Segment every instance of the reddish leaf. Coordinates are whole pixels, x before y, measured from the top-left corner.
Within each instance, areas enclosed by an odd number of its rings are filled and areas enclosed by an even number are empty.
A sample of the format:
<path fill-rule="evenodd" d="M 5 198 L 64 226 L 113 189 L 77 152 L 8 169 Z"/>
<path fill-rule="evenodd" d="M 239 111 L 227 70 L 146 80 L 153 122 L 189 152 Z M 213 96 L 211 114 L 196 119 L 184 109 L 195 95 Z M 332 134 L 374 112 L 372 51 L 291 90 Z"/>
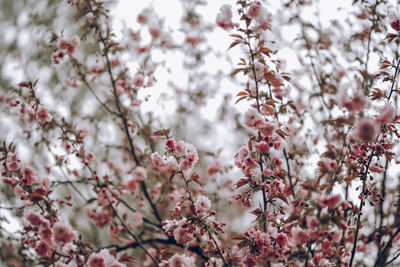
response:
<path fill-rule="evenodd" d="M 248 184 L 249 180 L 248 182 L 248 179 L 243 178 L 241 179 L 237 182 L 235 184 L 236 188 L 242 187 L 243 186 L 247 184 Z"/>
<path fill-rule="evenodd" d="M 237 96 L 246 96 L 249 94 L 245 91 L 242 91 L 238 93 Z"/>
<path fill-rule="evenodd" d="M 250 212 L 252 214 L 256 216 L 259 216 L 264 213 L 263 212 L 261 209 L 258 208 Z"/>
<path fill-rule="evenodd" d="M 238 235 L 233 236 L 232 239 L 240 239 L 238 240 L 242 239 L 246 239 L 247 238 L 243 235 L 238 234 Z"/>
<path fill-rule="evenodd" d="M 124 261 L 129 262 L 136 260 L 135 259 L 134 257 L 130 256 L 125 253 L 125 254 L 122 255 L 120 259 L 120 261 Z"/>
<path fill-rule="evenodd" d="M 163 129 L 159 130 L 153 133 L 154 136 L 161 136 L 168 135 L 170 131 L 170 129 Z"/>
<path fill-rule="evenodd" d="M 245 68 L 237 68 L 236 70 L 235 68 L 231 74 L 233 77 L 235 75 L 244 69 Z"/>
<path fill-rule="evenodd" d="M 230 36 L 237 38 L 243 39 L 244 38 L 240 35 L 236 34 L 231 34 Z"/>
<path fill-rule="evenodd" d="M 239 98 L 235 103 L 236 104 L 244 99 L 248 98 L 246 97 L 248 96 L 243 96 Z"/>
<path fill-rule="evenodd" d="M 232 48 L 241 42 L 239 41 L 241 40 L 234 40 L 236 41 L 232 42 L 228 49 L 228 50 Z"/>

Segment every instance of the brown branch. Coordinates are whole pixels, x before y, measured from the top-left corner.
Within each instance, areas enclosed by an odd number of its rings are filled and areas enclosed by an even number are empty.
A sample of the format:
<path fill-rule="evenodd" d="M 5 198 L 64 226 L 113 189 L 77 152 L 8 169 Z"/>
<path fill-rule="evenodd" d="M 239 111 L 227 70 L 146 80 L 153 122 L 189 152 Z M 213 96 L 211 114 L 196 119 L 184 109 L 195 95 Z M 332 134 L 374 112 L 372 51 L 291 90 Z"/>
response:
<path fill-rule="evenodd" d="M 289 161 L 289 157 L 288 156 L 285 148 L 284 147 L 283 151 L 287 166 L 289 182 L 291 187 L 291 192 L 294 199 L 296 198 L 295 195 L 293 185 L 291 173 Z"/>
<path fill-rule="evenodd" d="M 366 166 L 366 168 L 361 178 L 363 185 L 361 195 L 361 199 L 358 214 L 357 220 L 356 229 L 353 246 L 351 252 L 351 256 L 350 260 L 349 267 L 352 267 L 353 262 L 356 250 L 357 242 L 358 235 L 361 223 L 361 217 L 362 211 L 365 201 L 365 192 L 367 177 L 370 164 L 374 155 L 374 151 L 372 151 L 369 157 L 369 160 Z"/>
<path fill-rule="evenodd" d="M 133 234 L 124 222 L 115 209 L 110 200 L 111 199 L 108 199 L 111 209 L 112 207 L 113 212 L 120 222 L 125 229 L 129 234 L 132 238 L 133 237 L 136 242 L 138 247 L 139 247 L 144 251 L 146 255 L 148 255 L 157 266 L 159 266 L 159 262 L 153 257 L 141 243 L 141 240 L 134 234 Z"/>
<path fill-rule="evenodd" d="M 94 26 L 99 36 L 100 40 L 104 47 L 103 52 L 106 62 L 107 67 L 107 71 L 109 75 L 118 112 L 118 115 L 122 121 L 125 133 L 129 143 L 130 151 L 131 155 L 132 155 L 137 166 L 140 166 L 140 161 L 136 153 L 132 138 L 128 127 L 127 120 L 125 116 L 117 93 L 116 86 L 116 82 L 113 75 L 111 63 L 109 57 L 109 47 L 106 40 L 103 36 L 100 28 L 97 21 Z M 161 223 L 162 220 L 155 205 L 151 199 L 144 181 L 140 182 L 140 186 L 143 192 L 145 197 L 149 203 L 152 209 L 157 220 Z M 92 13 L 93 11 L 91 4 L 89 0 L 86 0 L 89 9 Z"/>

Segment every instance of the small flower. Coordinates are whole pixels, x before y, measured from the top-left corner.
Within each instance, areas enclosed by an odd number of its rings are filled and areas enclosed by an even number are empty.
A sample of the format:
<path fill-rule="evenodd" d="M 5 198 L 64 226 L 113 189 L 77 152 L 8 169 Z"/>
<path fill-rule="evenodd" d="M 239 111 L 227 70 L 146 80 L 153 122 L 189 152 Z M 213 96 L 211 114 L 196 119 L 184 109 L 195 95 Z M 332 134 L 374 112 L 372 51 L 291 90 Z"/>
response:
<path fill-rule="evenodd" d="M 248 11 L 248 16 L 253 19 L 257 18 L 260 14 L 261 10 L 261 6 L 260 2 L 256 2 L 256 3 L 251 5 Z"/>
<path fill-rule="evenodd" d="M 210 209 L 211 205 L 211 203 L 207 196 L 201 195 L 196 200 L 194 204 L 195 208 L 195 211 L 197 215 L 203 215 Z"/>
<path fill-rule="evenodd" d="M 262 124 L 263 120 L 262 116 L 258 113 L 258 111 L 254 109 L 249 109 L 251 110 L 246 111 L 245 115 L 244 124 L 249 127 L 252 128 L 254 128 Z"/>
<path fill-rule="evenodd" d="M 60 222 L 57 222 L 53 225 L 54 241 L 58 243 L 68 243 L 72 241 L 75 238 L 76 234 L 75 232 L 70 225 L 67 224 L 59 221 Z"/>
<path fill-rule="evenodd" d="M 276 238 L 276 241 L 279 246 L 282 247 L 286 246 L 287 242 L 288 244 L 288 239 L 286 235 L 287 234 L 281 233 L 279 233 Z"/>
<path fill-rule="evenodd" d="M 400 31 L 400 17 L 395 17 L 391 22 L 390 26 L 396 31 Z"/>
<path fill-rule="evenodd" d="M 220 8 L 220 12 L 217 15 L 216 21 L 217 25 L 224 29 L 226 29 L 233 28 L 232 17 L 231 5 L 224 5 Z"/>
<path fill-rule="evenodd" d="M 36 252 L 39 256 L 49 256 L 50 252 L 50 245 L 46 242 L 42 240 L 37 244 L 35 248 Z"/>
<path fill-rule="evenodd" d="M 141 74 L 136 74 L 134 78 L 133 79 L 133 84 L 137 87 L 141 87 L 143 85 L 144 81 L 144 76 Z"/>
<path fill-rule="evenodd" d="M 175 254 L 168 260 L 169 267 L 184 267 L 195 266 L 195 259 L 192 257 L 187 256 L 183 255 Z"/>
<path fill-rule="evenodd" d="M 217 159 L 216 159 L 207 167 L 206 171 L 208 176 L 212 176 L 213 175 L 222 169 L 222 165 L 220 161 Z"/>
<path fill-rule="evenodd" d="M 387 101 L 381 110 L 380 114 L 376 119 L 377 122 L 381 124 L 388 123 L 392 122 L 395 118 L 396 116 L 396 111 L 394 107 L 388 102 Z"/>
<path fill-rule="evenodd" d="M 361 140 L 362 141 L 369 142 L 373 141 L 376 137 L 378 133 L 378 131 L 377 126 L 375 121 L 369 118 L 365 118 L 361 120 L 360 120 L 356 126 L 353 133 L 355 137 Z"/>
<path fill-rule="evenodd" d="M 144 9 L 137 17 L 137 22 L 141 24 L 146 24 L 148 21 L 149 15 L 149 11 L 148 9 Z"/>
<path fill-rule="evenodd" d="M 135 180 L 139 182 L 140 182 L 144 181 L 147 177 L 147 174 L 146 169 L 140 166 L 139 166 L 137 167 L 136 168 L 136 169 L 132 171 L 132 174 Z"/>

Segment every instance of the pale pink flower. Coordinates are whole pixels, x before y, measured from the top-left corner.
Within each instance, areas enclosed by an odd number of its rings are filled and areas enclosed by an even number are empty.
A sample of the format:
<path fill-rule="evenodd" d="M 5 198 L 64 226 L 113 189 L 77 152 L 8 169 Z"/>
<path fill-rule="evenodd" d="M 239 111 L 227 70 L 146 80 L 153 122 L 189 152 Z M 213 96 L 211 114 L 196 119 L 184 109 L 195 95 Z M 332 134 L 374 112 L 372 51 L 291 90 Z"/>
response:
<path fill-rule="evenodd" d="M 376 119 L 377 122 L 381 124 L 388 123 L 392 122 L 395 118 L 396 116 L 396 111 L 394 107 L 388 102 L 386 102 L 379 115 Z"/>
<path fill-rule="evenodd" d="M 35 246 L 36 253 L 40 256 L 50 256 L 51 251 L 50 249 L 50 245 L 46 242 L 42 240 Z"/>
<path fill-rule="evenodd" d="M 96 209 L 98 210 L 94 209 L 88 207 L 86 210 L 86 213 L 88 217 L 92 219 L 95 224 L 99 227 L 103 227 L 111 222 L 112 212 L 112 210 L 104 208 Z"/>
<path fill-rule="evenodd" d="M 351 99 L 348 97 L 347 92 L 346 90 L 341 90 L 339 94 L 339 104 L 344 107 L 349 111 L 351 112 L 360 111 L 363 109 L 366 104 L 366 100 L 365 96 L 362 91 L 357 91 Z"/>
<path fill-rule="evenodd" d="M 58 221 L 53 226 L 53 233 L 54 241 L 58 243 L 68 243 L 72 241 L 76 236 L 76 234 L 72 227 L 64 222 Z"/>
<path fill-rule="evenodd" d="M 256 128 L 264 137 L 270 137 L 274 134 L 275 126 L 272 124 L 267 122 L 263 122 L 265 123 L 258 124 Z"/>
<path fill-rule="evenodd" d="M 260 2 L 257 2 L 253 4 L 249 7 L 248 14 L 248 16 L 253 19 L 257 18 L 260 14 L 261 10 L 261 6 Z"/>
<path fill-rule="evenodd" d="M 52 117 L 46 108 L 40 105 L 39 106 L 36 111 L 36 117 L 38 121 L 42 123 L 49 122 L 52 120 Z"/>
<path fill-rule="evenodd" d="M 7 154 L 6 164 L 9 169 L 14 171 L 19 169 L 20 165 L 20 161 L 16 153 L 13 153 L 11 152 Z"/>
<path fill-rule="evenodd" d="M 308 228 L 312 229 L 316 229 L 319 225 L 320 224 L 318 219 L 314 216 L 310 217 L 309 217 L 307 221 L 307 224 Z"/>
<path fill-rule="evenodd" d="M 142 12 L 141 11 L 137 17 L 137 22 L 141 24 L 146 24 L 148 22 L 149 16 L 149 11 L 148 9 L 144 9 Z"/>
<path fill-rule="evenodd" d="M 220 11 L 217 15 L 216 21 L 217 25 L 224 29 L 226 29 L 233 28 L 232 17 L 231 5 L 223 5 L 222 7 L 221 5 Z"/>
<path fill-rule="evenodd" d="M 202 195 L 198 197 L 197 198 L 194 204 L 196 214 L 199 215 L 204 215 L 210 209 L 211 205 L 211 201 L 206 196 Z"/>
<path fill-rule="evenodd" d="M 131 191 L 131 192 L 135 192 L 139 185 L 139 181 L 136 180 L 136 179 L 132 179 L 130 180 L 123 185 Z"/>
<path fill-rule="evenodd" d="M 151 36 L 155 39 L 159 37 L 161 33 L 161 29 L 162 27 L 160 23 L 154 23 L 150 25 L 149 26 L 149 31 Z"/>
<path fill-rule="evenodd" d="M 186 267 L 195 266 L 195 259 L 192 257 L 191 257 L 184 255 L 174 254 L 168 261 L 169 267 Z"/>
<path fill-rule="evenodd" d="M 140 166 L 136 167 L 136 169 L 132 171 L 133 178 L 137 181 L 141 182 L 145 180 L 147 177 L 147 173 L 146 169 Z"/>
<path fill-rule="evenodd" d="M 136 74 L 133 79 L 133 84 L 137 87 L 141 87 L 144 83 L 144 77 L 143 75 L 139 73 L 140 74 Z"/>
<path fill-rule="evenodd" d="M 291 229 L 291 234 L 295 240 L 298 244 L 304 244 L 308 242 L 309 240 L 309 236 L 308 232 L 304 230 L 297 226 Z"/>
<path fill-rule="evenodd" d="M 57 42 L 57 48 L 63 50 L 69 49 L 68 48 L 70 45 L 68 40 L 67 42 L 67 40 L 63 38 L 59 38 Z"/>
<path fill-rule="evenodd" d="M 245 112 L 244 124 L 249 127 L 252 128 L 254 128 L 262 124 L 263 120 L 262 116 L 259 114 L 257 110 L 253 109 L 249 109 L 249 110 Z"/>
<path fill-rule="evenodd" d="M 365 118 L 361 120 L 360 120 L 357 125 L 356 125 L 354 130 L 353 133 L 354 136 L 362 141 L 369 142 L 373 141 L 376 137 L 378 133 L 377 125 L 375 121 L 369 118 Z"/>
<path fill-rule="evenodd" d="M 72 37 L 72 42 L 74 46 L 78 46 L 80 44 L 80 40 L 79 36 L 76 36 L 76 35 Z"/>
<path fill-rule="evenodd" d="M 88 260 L 88 266 L 91 267 L 106 267 L 110 257 L 111 256 L 107 250 L 103 249 L 100 252 L 91 254 Z"/>
<path fill-rule="evenodd" d="M 21 181 L 27 185 L 30 186 L 34 183 L 36 183 L 38 178 L 36 173 L 32 168 L 28 166 L 24 166 L 23 175 Z"/>
<path fill-rule="evenodd" d="M 25 210 L 25 217 L 29 223 L 35 226 L 39 226 L 43 224 L 46 220 L 43 216 L 39 215 L 28 210 Z"/>
<path fill-rule="evenodd" d="M 264 141 L 259 142 L 256 146 L 256 148 L 259 153 L 264 155 L 269 153 L 270 151 L 270 147 L 268 143 Z"/>
<path fill-rule="evenodd" d="M 135 212 L 134 215 L 135 215 L 136 223 L 136 227 L 139 228 L 141 227 L 143 223 L 143 219 L 142 215 L 138 212 Z"/>
<path fill-rule="evenodd" d="M 213 175 L 222 169 L 222 165 L 220 161 L 217 159 L 215 159 L 215 160 L 211 162 L 211 165 L 210 163 L 206 170 L 208 176 L 212 176 Z"/>
<path fill-rule="evenodd" d="M 333 209 L 337 208 L 340 204 L 341 200 L 341 196 L 339 193 L 328 198 L 324 198 L 322 201 L 322 203 L 324 206 L 330 208 L 328 209 Z"/>
<path fill-rule="evenodd" d="M 44 240 L 48 242 L 51 242 L 52 237 L 53 235 L 52 236 L 52 231 L 48 223 L 48 225 L 45 224 L 40 227 L 39 234 L 42 240 Z"/>

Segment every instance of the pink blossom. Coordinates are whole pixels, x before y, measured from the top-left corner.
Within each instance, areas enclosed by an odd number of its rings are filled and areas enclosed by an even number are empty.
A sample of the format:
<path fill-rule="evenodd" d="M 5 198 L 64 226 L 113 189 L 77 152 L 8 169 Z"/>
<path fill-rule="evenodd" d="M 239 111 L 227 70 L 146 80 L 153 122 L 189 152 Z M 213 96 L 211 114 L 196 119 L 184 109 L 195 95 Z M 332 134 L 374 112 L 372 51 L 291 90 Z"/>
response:
<path fill-rule="evenodd" d="M 42 240 L 44 240 L 48 242 L 51 242 L 52 236 L 53 236 L 52 231 L 49 225 L 43 225 L 40 227 L 39 234 Z"/>
<path fill-rule="evenodd" d="M 36 116 L 38 121 L 42 123 L 50 122 L 52 119 L 52 117 L 46 108 L 40 105 L 37 109 L 36 112 Z"/>
<path fill-rule="evenodd" d="M 260 142 L 256 145 L 256 147 L 257 151 L 261 154 L 265 155 L 269 153 L 270 151 L 270 146 L 267 142 L 263 141 L 262 141 Z"/>
<path fill-rule="evenodd" d="M 182 267 L 191 266 L 195 266 L 195 259 L 192 257 L 191 257 L 184 255 L 174 254 L 168 261 L 169 267 Z"/>
<path fill-rule="evenodd" d="M 139 228 L 141 227 L 143 223 L 143 219 L 142 215 L 138 212 L 135 212 L 134 215 L 135 215 L 136 223 L 136 227 Z"/>
<path fill-rule="evenodd" d="M 394 107 L 388 102 L 386 102 L 379 115 L 376 119 L 377 122 L 381 124 L 388 123 L 392 122 L 395 118 L 396 116 L 396 111 Z"/>
<path fill-rule="evenodd" d="M 206 172 L 208 176 L 212 176 L 213 175 L 222 169 L 222 165 L 220 161 L 217 159 L 216 159 L 210 163 L 208 167 L 207 166 Z"/>
<path fill-rule="evenodd" d="M 360 111 L 363 109 L 366 104 L 366 100 L 365 96 L 361 90 L 356 92 L 352 98 L 350 100 L 349 98 L 346 91 L 342 90 L 339 94 L 339 104 L 344 107 L 349 111 L 351 112 Z"/>
<path fill-rule="evenodd" d="M 353 132 L 354 136 L 359 139 L 366 142 L 370 142 L 374 140 L 377 136 L 378 132 L 377 126 L 375 121 L 369 118 L 365 118 L 361 120 L 360 120 L 356 126 Z"/>
<path fill-rule="evenodd" d="M 328 209 L 333 209 L 337 208 L 340 204 L 341 199 L 341 195 L 339 193 L 328 198 L 324 198 L 322 201 L 322 203 L 324 206 L 330 208 Z"/>
<path fill-rule="evenodd" d="M 395 17 L 391 22 L 390 26 L 396 31 L 400 31 L 400 19 L 399 17 Z"/>
<path fill-rule="evenodd" d="M 91 254 L 88 260 L 88 266 L 91 267 L 106 267 L 109 260 L 111 256 L 107 250 L 106 249 L 102 249 L 100 252 Z"/>
<path fill-rule="evenodd" d="M 153 24 L 149 26 L 149 31 L 151 36 L 155 39 L 159 37 L 161 33 L 161 30 L 162 26 L 158 23 L 153 23 Z"/>
<path fill-rule="evenodd" d="M 223 5 L 222 7 L 221 5 L 220 11 L 217 15 L 216 21 L 217 25 L 224 29 L 226 29 L 233 28 L 232 17 L 231 5 Z"/>
<path fill-rule="evenodd" d="M 68 243 L 72 241 L 76 236 L 76 234 L 72 227 L 64 222 L 58 221 L 53 226 L 54 241 L 58 243 Z"/>
<path fill-rule="evenodd" d="M 264 71 L 265 73 L 267 70 L 267 66 L 257 61 L 255 62 L 254 63 L 254 68 L 256 76 L 254 75 L 254 71 L 250 71 L 248 74 L 250 78 L 250 79 L 255 80 L 255 76 L 258 79 L 264 75 Z"/>
<path fill-rule="evenodd" d="M 41 256 L 50 256 L 51 251 L 50 250 L 50 245 L 46 242 L 42 240 L 35 246 L 35 249 L 38 255 Z"/>
<path fill-rule="evenodd" d="M 249 7 L 248 14 L 248 16 L 253 19 L 257 18 L 260 14 L 261 10 L 261 6 L 260 2 L 257 2 L 253 4 Z"/>
<path fill-rule="evenodd" d="M 146 24 L 148 21 L 149 14 L 149 10 L 148 9 L 144 9 L 142 12 L 141 11 L 137 17 L 137 22 L 141 24 Z"/>
<path fill-rule="evenodd" d="M 28 210 L 25 210 L 25 217 L 28 221 L 31 224 L 35 226 L 39 226 L 45 222 L 45 220 L 43 216 L 36 214 Z"/>
<path fill-rule="evenodd" d="M 318 219 L 314 216 L 309 218 L 308 219 L 307 224 L 308 228 L 312 229 L 316 229 L 319 225 L 320 224 Z"/>
<path fill-rule="evenodd" d="M 211 205 L 211 203 L 207 196 L 202 195 L 198 197 L 197 198 L 194 204 L 195 208 L 195 211 L 197 215 L 203 215 L 210 209 Z"/>
<path fill-rule="evenodd" d="M 256 128 L 264 137 L 270 137 L 274 134 L 275 126 L 273 124 L 266 122 L 265 122 L 261 124 L 258 124 Z"/>
<path fill-rule="evenodd" d="M 244 124 L 249 127 L 252 128 L 254 128 L 261 124 L 262 124 L 263 120 L 262 116 L 258 113 L 258 111 L 254 109 L 249 109 L 251 110 L 246 111 L 245 115 Z"/>
<path fill-rule="evenodd" d="M 121 263 L 118 261 L 114 260 L 109 266 L 110 267 L 126 267 L 126 265 L 122 263 Z"/>
<path fill-rule="evenodd" d="M 379 173 L 383 173 L 385 169 L 382 167 L 376 164 L 371 164 L 369 168 L 370 171 L 372 172 Z"/>
<path fill-rule="evenodd" d="M 133 79 L 133 84 L 137 87 L 141 87 L 144 83 L 144 78 L 143 74 L 139 74 L 141 73 L 137 74 L 136 74 Z"/>
<path fill-rule="evenodd" d="M 279 246 L 282 247 L 286 246 L 288 242 L 288 238 L 287 238 L 286 234 L 282 233 L 279 233 L 276 238 L 276 241 Z"/>
<path fill-rule="evenodd" d="M 112 203 L 115 202 L 115 197 L 114 197 L 112 192 L 111 191 L 106 189 L 107 188 L 102 188 L 98 193 L 98 201 L 101 205 L 105 206 L 109 206 L 111 202 Z"/>
<path fill-rule="evenodd" d="M 169 139 L 166 141 L 166 145 L 170 150 L 174 150 L 175 148 L 175 140 L 173 139 Z"/>
<path fill-rule="evenodd" d="M 7 167 L 11 170 L 18 170 L 20 167 L 20 161 L 16 153 L 9 153 L 8 152 L 6 161 Z"/>
<path fill-rule="evenodd" d="M 297 243 L 298 242 L 300 244 L 304 244 L 308 242 L 309 240 L 309 236 L 308 232 L 302 229 L 297 226 L 291 229 L 291 234 Z"/>
<path fill-rule="evenodd" d="M 30 167 L 28 166 L 24 166 L 23 176 L 24 177 L 20 180 L 28 186 L 30 186 L 34 183 L 37 182 L 37 175 L 35 171 Z"/>
<path fill-rule="evenodd" d="M 139 181 L 135 179 L 132 179 L 130 180 L 123 185 L 131 191 L 131 192 L 135 192 L 139 185 Z"/>
<path fill-rule="evenodd" d="M 80 40 L 79 36 L 76 36 L 76 35 L 72 37 L 72 42 L 74 46 L 78 46 L 80 44 Z"/>
<path fill-rule="evenodd" d="M 144 181 L 147 177 L 147 173 L 146 169 L 140 166 L 137 167 L 132 171 L 132 175 L 134 179 L 140 182 Z"/>
<path fill-rule="evenodd" d="M 70 46 L 69 42 L 65 39 L 64 38 L 60 38 L 59 40 L 58 38 L 57 44 L 57 48 L 63 50 L 69 49 L 67 48 Z"/>

